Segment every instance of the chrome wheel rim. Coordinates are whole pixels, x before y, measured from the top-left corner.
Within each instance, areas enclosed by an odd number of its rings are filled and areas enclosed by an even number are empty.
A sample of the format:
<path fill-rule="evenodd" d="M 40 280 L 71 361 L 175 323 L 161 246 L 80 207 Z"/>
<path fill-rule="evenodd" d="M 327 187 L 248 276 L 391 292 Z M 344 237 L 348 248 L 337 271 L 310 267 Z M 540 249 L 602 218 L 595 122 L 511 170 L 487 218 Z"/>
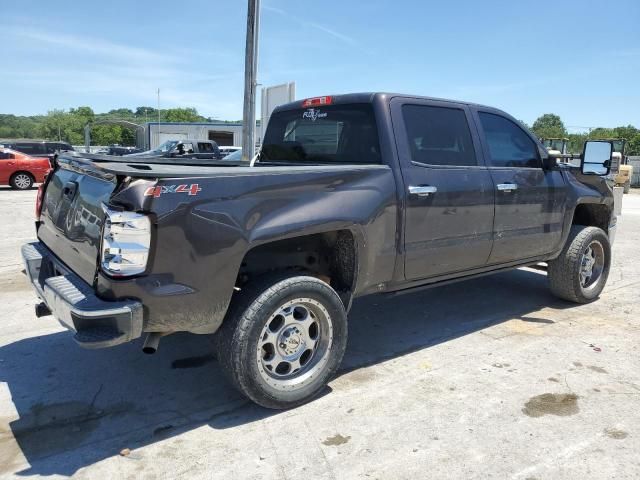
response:
<path fill-rule="evenodd" d="M 604 270 L 605 262 L 605 255 L 603 245 L 598 241 L 594 239 L 586 248 L 582 254 L 580 268 L 580 283 L 581 287 L 587 290 L 592 288 L 597 284 L 601 277 Z"/>
<path fill-rule="evenodd" d="M 257 361 L 258 369 L 263 380 L 275 389 L 291 391 L 304 387 L 320 374 L 328 362 L 333 340 L 333 331 L 331 318 L 326 308 L 318 301 L 308 298 L 297 298 L 282 304 L 269 318 L 262 329 L 257 346 Z"/>
<path fill-rule="evenodd" d="M 15 177 L 14 181 L 15 185 L 20 189 L 25 189 L 30 187 L 31 185 L 31 179 L 28 175 L 24 174 L 19 174 Z"/>

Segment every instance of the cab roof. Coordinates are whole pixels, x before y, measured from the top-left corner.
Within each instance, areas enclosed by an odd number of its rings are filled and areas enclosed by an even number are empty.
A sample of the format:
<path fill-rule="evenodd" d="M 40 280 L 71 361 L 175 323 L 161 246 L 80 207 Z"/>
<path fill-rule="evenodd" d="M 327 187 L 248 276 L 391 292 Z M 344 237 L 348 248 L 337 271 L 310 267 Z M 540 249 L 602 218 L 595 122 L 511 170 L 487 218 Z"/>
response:
<path fill-rule="evenodd" d="M 330 105 L 357 103 L 372 103 L 377 99 L 384 99 L 401 98 L 427 100 L 435 101 L 443 103 L 450 103 L 453 105 L 462 105 L 473 106 L 491 110 L 500 110 L 493 107 L 475 103 L 464 101 L 417 95 L 386 92 L 360 92 L 344 94 L 318 96 L 299 100 L 278 106 L 274 111 L 300 109 L 315 105 L 305 105 L 305 102 L 317 99 L 326 98 L 330 98 Z M 324 106 L 322 104 L 314 106 Z"/>

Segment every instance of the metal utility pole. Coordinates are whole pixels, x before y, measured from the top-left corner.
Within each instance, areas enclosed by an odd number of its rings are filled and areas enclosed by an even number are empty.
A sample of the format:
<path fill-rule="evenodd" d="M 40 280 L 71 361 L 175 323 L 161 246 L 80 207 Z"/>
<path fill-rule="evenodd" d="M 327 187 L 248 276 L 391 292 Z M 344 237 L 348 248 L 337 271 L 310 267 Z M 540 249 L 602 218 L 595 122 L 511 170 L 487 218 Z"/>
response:
<path fill-rule="evenodd" d="M 245 61 L 245 75 L 243 117 L 242 160 L 247 161 L 251 160 L 254 156 L 255 144 L 255 126 L 256 122 L 255 107 L 257 80 L 257 66 L 258 50 L 260 7 L 260 0 L 248 0 L 248 8 L 246 38 Z"/>
<path fill-rule="evenodd" d="M 160 102 L 160 88 L 158 88 L 157 91 L 157 99 L 158 109 L 157 107 L 158 115 L 157 138 L 157 142 L 156 146 L 160 145 L 160 123 L 161 119 Z"/>
<path fill-rule="evenodd" d="M 90 135 L 91 129 L 90 124 L 86 124 L 84 128 L 85 144 L 85 149 L 86 153 L 90 153 L 90 142 L 91 144 Z"/>

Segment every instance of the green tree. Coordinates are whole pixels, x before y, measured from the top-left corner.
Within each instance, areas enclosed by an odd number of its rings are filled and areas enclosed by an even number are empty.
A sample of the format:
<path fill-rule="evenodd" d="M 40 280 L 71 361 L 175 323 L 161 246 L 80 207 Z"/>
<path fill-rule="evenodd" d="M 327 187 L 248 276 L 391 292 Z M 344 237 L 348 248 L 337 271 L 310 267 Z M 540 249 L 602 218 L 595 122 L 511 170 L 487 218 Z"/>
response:
<path fill-rule="evenodd" d="M 121 126 L 112 124 L 101 124 L 93 126 L 91 133 L 91 143 L 94 145 L 103 145 L 122 144 L 122 133 L 124 129 Z"/>
<path fill-rule="evenodd" d="M 161 116 L 163 121 L 172 122 L 197 122 L 202 121 L 205 119 L 200 116 L 195 108 L 173 108 L 162 111 Z"/>
<path fill-rule="evenodd" d="M 605 128 L 599 127 L 601 128 L 596 128 L 590 131 L 588 135 L 588 139 L 606 139 L 617 138 L 614 129 L 609 128 Z"/>
<path fill-rule="evenodd" d="M 568 134 L 567 137 L 569 140 L 568 145 L 568 149 L 569 153 L 582 153 L 584 142 L 587 140 L 588 136 L 586 133 L 582 133 L 578 134 Z"/>
<path fill-rule="evenodd" d="M 640 133 L 640 130 L 631 125 L 623 126 L 614 128 L 613 131 L 617 138 L 623 138 L 629 140 L 635 136 Z"/>
<path fill-rule="evenodd" d="M 138 119 L 143 118 L 146 116 L 151 117 L 156 116 L 157 118 L 157 111 L 155 108 L 151 107 L 143 106 L 139 106 L 141 107 L 137 107 L 135 111 L 135 115 Z"/>
<path fill-rule="evenodd" d="M 548 113 L 541 116 L 533 123 L 532 130 L 539 138 L 563 138 L 567 136 L 567 131 L 561 119 L 557 114 Z"/>
<path fill-rule="evenodd" d="M 134 113 L 131 109 L 125 108 L 120 108 L 116 109 L 112 109 L 106 114 L 113 117 L 117 117 L 120 119 L 130 119 L 134 117 Z"/>
<path fill-rule="evenodd" d="M 634 156 L 640 156 L 640 132 L 628 139 L 627 150 L 627 155 Z"/>
<path fill-rule="evenodd" d="M 67 140 L 65 133 L 68 129 L 70 121 L 69 114 L 62 110 L 55 109 L 48 112 L 41 125 L 41 131 L 44 138 L 48 139 L 63 140 Z"/>

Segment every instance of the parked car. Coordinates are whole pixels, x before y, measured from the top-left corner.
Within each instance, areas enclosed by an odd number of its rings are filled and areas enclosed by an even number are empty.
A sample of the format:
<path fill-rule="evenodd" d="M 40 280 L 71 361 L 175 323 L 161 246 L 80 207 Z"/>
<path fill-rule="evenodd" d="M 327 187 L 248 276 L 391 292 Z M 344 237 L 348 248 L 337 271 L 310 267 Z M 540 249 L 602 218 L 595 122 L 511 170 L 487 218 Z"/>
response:
<path fill-rule="evenodd" d="M 51 167 L 49 159 L 45 157 L 33 157 L 11 149 L 0 147 L 0 185 L 9 185 L 15 189 L 25 190 L 31 188 L 34 184 L 43 182 L 46 175 Z"/>
<path fill-rule="evenodd" d="M 221 159 L 222 155 L 216 142 L 208 140 L 173 140 L 167 141 L 156 148 L 138 153 L 127 155 L 127 157 L 138 156 L 158 156 L 170 158 L 212 159 Z"/>
<path fill-rule="evenodd" d="M 313 98 L 277 107 L 269 120 L 260 154 L 254 166 L 192 166 L 182 158 L 142 157 L 108 158 L 82 154 L 62 154 L 46 185 L 37 227 L 38 242 L 23 245 L 22 253 L 29 278 L 41 300 L 36 315 L 52 314 L 74 333 L 75 342 L 86 348 L 110 347 L 147 335 L 144 352 L 154 352 L 162 335 L 180 331 L 214 335 L 219 364 L 235 386 L 255 403 L 272 408 L 291 408 L 316 396 L 339 367 L 347 342 L 347 314 L 355 297 L 438 285 L 547 261 L 551 292 L 564 300 L 582 304 L 597 299 L 607 280 L 616 225 L 612 191 L 604 177 L 609 173 L 612 155 L 611 142 L 588 142 L 578 168 L 559 163 L 519 121 L 498 109 L 474 104 L 403 95 L 376 93 Z M 86 228 L 84 216 L 76 214 L 80 204 L 99 219 L 99 228 Z M 402 322 L 402 314 L 388 321 Z"/>
<path fill-rule="evenodd" d="M 242 149 L 240 149 L 232 152 L 223 157 L 224 162 L 225 161 L 234 161 L 240 162 L 242 159 Z"/>
<path fill-rule="evenodd" d="M 100 150 L 95 153 L 105 155 L 120 156 L 134 154 L 143 152 L 144 151 L 135 147 L 129 147 L 117 145 L 112 145 Z"/>
<path fill-rule="evenodd" d="M 4 140 L 0 140 L 0 145 L 25 154 L 36 157 L 46 157 L 52 160 L 57 152 L 74 151 L 74 148 L 66 142 L 56 141 L 22 139 L 6 139 Z"/>
<path fill-rule="evenodd" d="M 219 146 L 219 149 L 221 154 L 223 158 L 237 151 L 241 151 L 242 147 L 232 146 Z"/>

